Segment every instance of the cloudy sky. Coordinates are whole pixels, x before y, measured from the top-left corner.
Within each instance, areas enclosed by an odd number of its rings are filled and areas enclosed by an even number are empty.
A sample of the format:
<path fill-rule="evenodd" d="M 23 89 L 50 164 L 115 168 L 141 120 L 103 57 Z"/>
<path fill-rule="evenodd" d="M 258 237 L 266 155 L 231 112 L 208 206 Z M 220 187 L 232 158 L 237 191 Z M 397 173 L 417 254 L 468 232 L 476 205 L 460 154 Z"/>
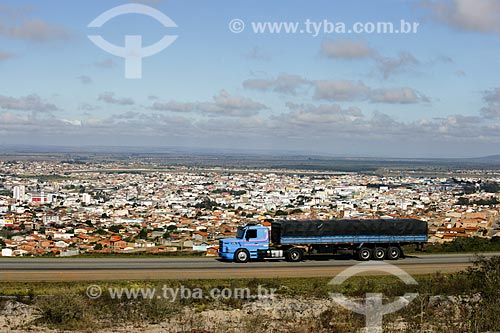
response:
<path fill-rule="evenodd" d="M 384 1 L 235 1 L 145 0 L 137 2 L 156 9 L 170 18 L 178 27 L 165 26 L 154 17 L 132 13 L 111 18 L 100 27 L 89 27 L 89 23 L 105 11 L 132 2 L 95 0 L 67 1 L 59 0 L 31 1 L 0 1 L 0 144 L 167 146 L 247 150 L 295 151 L 316 154 L 364 156 L 423 157 L 472 157 L 500 153 L 500 0 Z M 141 35 L 143 46 L 153 45 L 167 35 L 178 38 L 161 52 L 142 59 L 142 78 L 126 79 L 124 58 L 107 53 L 89 40 L 88 35 L 99 35 L 111 44 L 123 47 L 126 35 Z M 398 30 L 402 21 L 419 24 L 415 33 L 348 33 L 357 22 L 368 28 L 381 22 L 390 22 Z M 258 24 L 279 24 L 298 23 L 296 31 L 257 31 Z M 328 31 L 333 23 L 337 31 Z"/>

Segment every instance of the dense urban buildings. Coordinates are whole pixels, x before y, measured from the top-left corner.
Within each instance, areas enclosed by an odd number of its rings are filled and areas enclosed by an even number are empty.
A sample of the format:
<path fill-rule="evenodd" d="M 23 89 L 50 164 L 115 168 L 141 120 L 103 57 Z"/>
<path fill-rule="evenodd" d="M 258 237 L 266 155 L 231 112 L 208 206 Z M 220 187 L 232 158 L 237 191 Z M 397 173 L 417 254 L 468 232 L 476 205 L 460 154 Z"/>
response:
<path fill-rule="evenodd" d="M 264 224 L 281 219 L 320 219 L 413 217 L 429 222 L 430 242 L 445 242 L 460 237 L 481 237 L 490 238 L 500 234 L 496 221 L 498 217 L 498 179 L 484 171 L 484 177 L 478 177 L 474 170 L 456 171 L 457 176 L 452 178 L 413 176 L 409 173 L 391 176 L 351 172 L 315 172 L 299 170 L 231 169 L 180 167 L 160 167 L 152 163 L 133 164 L 126 162 L 92 162 L 2 161 L 0 165 L 0 244 L 2 256 L 38 256 L 55 255 L 66 256 L 89 252 L 100 253 L 160 253 L 186 251 L 197 251 L 214 255 L 218 238 L 234 234 L 237 226 L 251 222 Z"/>

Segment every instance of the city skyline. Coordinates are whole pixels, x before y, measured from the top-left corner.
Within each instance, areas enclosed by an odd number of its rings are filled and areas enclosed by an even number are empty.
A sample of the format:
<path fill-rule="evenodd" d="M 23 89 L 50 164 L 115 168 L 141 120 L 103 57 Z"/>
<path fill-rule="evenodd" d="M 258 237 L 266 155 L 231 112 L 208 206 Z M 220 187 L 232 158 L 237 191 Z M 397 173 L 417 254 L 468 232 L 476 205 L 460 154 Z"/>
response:
<path fill-rule="evenodd" d="M 500 119 L 500 85 L 498 81 L 499 64 L 500 2 L 492 0 L 453 0 L 443 2 L 425 1 L 339 2 L 319 1 L 312 3 L 275 1 L 266 3 L 220 1 L 215 4 L 201 1 L 135 1 L 155 8 L 169 17 L 178 26 L 166 28 L 150 17 L 132 14 L 114 18 L 99 28 L 88 28 L 89 23 L 104 12 L 117 6 L 132 3 L 127 1 L 83 2 L 43 1 L 5 1 L 0 7 L 0 64 L 2 88 L 0 92 L 0 144 L 76 145 L 177 147 L 243 150 L 298 151 L 329 155 L 405 157 L 474 157 L 498 154 Z M 167 49 L 142 60 L 142 78 L 134 80 L 124 77 L 124 59 L 107 53 L 92 43 L 87 35 L 100 34 L 111 43 L 123 46 L 125 35 L 141 35 L 144 46 L 154 44 L 166 34 L 178 37 Z M 357 22 L 376 24 L 382 22 L 400 25 L 401 21 L 419 25 L 414 33 L 325 33 L 326 23 L 352 25 Z M 297 22 L 301 25 L 296 32 L 255 32 L 257 24 Z M 244 30 L 236 33 L 230 29 L 235 18 L 245 23 Z"/>

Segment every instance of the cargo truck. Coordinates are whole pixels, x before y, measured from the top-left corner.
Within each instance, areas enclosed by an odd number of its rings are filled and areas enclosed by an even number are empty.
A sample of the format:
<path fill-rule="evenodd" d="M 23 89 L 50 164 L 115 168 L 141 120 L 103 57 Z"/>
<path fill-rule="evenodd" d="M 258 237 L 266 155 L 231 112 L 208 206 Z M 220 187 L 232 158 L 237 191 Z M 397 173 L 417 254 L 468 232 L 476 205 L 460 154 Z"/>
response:
<path fill-rule="evenodd" d="M 219 241 L 218 255 L 222 259 L 242 263 L 258 259 L 285 259 L 291 262 L 300 262 L 307 254 L 329 253 L 333 254 L 343 251 L 351 252 L 358 259 L 363 261 L 372 260 L 396 260 L 403 257 L 402 245 L 416 244 L 419 249 L 428 241 L 428 227 L 425 221 L 414 219 L 384 219 L 346 220 L 288 220 L 271 223 L 271 227 L 254 224 L 238 227 L 236 238 L 226 238 Z"/>

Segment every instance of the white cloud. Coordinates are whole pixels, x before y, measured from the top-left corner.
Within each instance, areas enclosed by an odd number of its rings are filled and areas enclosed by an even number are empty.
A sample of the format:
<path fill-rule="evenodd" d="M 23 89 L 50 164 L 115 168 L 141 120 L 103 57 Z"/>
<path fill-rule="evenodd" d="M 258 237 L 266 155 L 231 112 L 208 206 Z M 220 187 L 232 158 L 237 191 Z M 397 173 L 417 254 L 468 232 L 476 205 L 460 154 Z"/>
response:
<path fill-rule="evenodd" d="M 409 104 L 414 103 L 429 102 L 430 100 L 427 96 L 411 88 L 406 87 L 396 88 L 386 88 L 374 89 L 367 86 L 362 81 L 334 80 L 321 80 L 319 81 L 314 81 L 315 89 L 314 98 L 317 99 L 331 101 L 362 101 L 366 100 L 375 103 L 398 104 Z"/>
<path fill-rule="evenodd" d="M 346 109 L 342 109 L 340 105 L 336 104 L 325 104 L 317 106 L 309 104 L 303 104 L 287 103 L 286 106 L 292 111 L 284 116 L 291 122 L 297 123 L 320 124 L 340 122 L 353 122 L 364 117 L 360 109 L 356 107 L 350 107 Z"/>
<path fill-rule="evenodd" d="M 156 102 L 152 104 L 153 105 L 148 108 L 150 109 L 158 111 L 184 112 L 191 112 L 195 109 L 196 105 L 196 103 L 181 102 L 173 101 L 163 103 L 161 102 Z"/>
<path fill-rule="evenodd" d="M 363 58 L 368 58 L 374 56 L 376 53 L 376 51 L 368 46 L 365 42 L 361 41 L 355 41 L 343 39 L 341 40 L 327 40 L 322 41 L 321 48 L 321 53 L 330 58 L 356 59 Z"/>
<path fill-rule="evenodd" d="M 134 100 L 128 97 L 116 98 L 115 97 L 115 93 L 111 92 L 104 92 L 98 96 L 98 100 L 109 104 L 122 105 L 131 105 L 135 104 Z"/>
<path fill-rule="evenodd" d="M 350 60 L 357 59 L 367 59 L 374 62 L 378 70 L 382 75 L 384 79 L 388 79 L 392 75 L 414 67 L 421 63 L 409 52 L 401 52 L 395 57 L 381 56 L 378 51 L 370 47 L 363 41 L 358 41 L 343 39 L 341 40 L 326 40 L 321 43 L 321 53 L 331 59 L 346 59 Z M 452 62 L 453 60 L 449 57 L 442 56 L 431 62 Z"/>
<path fill-rule="evenodd" d="M 355 107 L 343 108 L 335 104 L 316 105 L 302 104 L 288 104 L 289 111 L 271 119 L 274 123 L 275 130 L 271 135 L 286 138 L 303 140 L 310 143 L 317 139 L 323 142 L 338 142 L 335 140 L 344 140 L 353 145 L 362 141 L 372 143 L 378 150 L 385 150 L 380 144 L 384 142 L 389 142 L 399 149 L 406 144 L 421 145 L 426 142 L 433 142 L 437 145 L 444 145 L 448 142 L 455 143 L 492 143 L 500 141 L 500 123 L 493 123 L 484 121 L 478 116 L 450 115 L 444 118 L 428 119 L 421 119 L 413 121 L 401 121 L 387 114 L 375 111 L 372 116 L 365 116 L 361 110 Z"/>
<path fill-rule="evenodd" d="M 497 0 L 452 0 L 447 2 L 439 1 L 433 1 L 425 0 L 421 2 L 422 6 L 430 11 L 433 18 L 438 21 L 460 30 L 487 33 L 500 33 L 500 2 Z"/>
<path fill-rule="evenodd" d="M 275 79 L 251 79 L 243 81 L 243 87 L 246 89 L 251 89 L 256 90 L 267 91 L 271 90 L 280 93 L 295 95 L 299 92 L 299 88 L 303 87 L 305 85 L 309 85 L 311 82 L 297 75 L 283 73 L 278 75 Z"/>
<path fill-rule="evenodd" d="M 21 24 L 13 26 L 8 26 L 0 25 L 0 35 L 10 38 L 28 40 L 38 42 L 42 42 L 56 40 L 68 40 L 71 36 L 70 31 L 63 27 L 53 25 L 40 19 L 31 19 L 21 23 Z"/>
<path fill-rule="evenodd" d="M 80 126 L 82 125 L 82 121 L 80 120 L 75 120 L 61 119 L 62 122 L 65 123 L 75 126 Z"/>
<path fill-rule="evenodd" d="M 17 98 L 9 96 L 0 95 L 0 108 L 8 110 L 29 111 L 46 112 L 55 111 L 59 108 L 54 104 L 43 101 L 40 96 L 35 94 L 31 94 L 26 96 Z"/>
<path fill-rule="evenodd" d="M 149 108 L 150 109 L 160 111 L 185 112 L 193 112 L 197 111 L 208 115 L 219 116 L 242 117 L 249 117 L 255 115 L 262 110 L 267 109 L 266 105 L 245 97 L 232 95 L 225 90 L 221 90 L 217 95 L 213 96 L 213 101 L 209 102 L 184 102 L 172 101 L 164 103 L 158 102 L 153 103 Z"/>
<path fill-rule="evenodd" d="M 370 91 L 370 88 L 360 81 L 338 80 L 319 80 L 314 82 L 315 89 L 314 96 L 315 99 L 319 99 L 331 101 L 351 101 L 362 100 L 366 99 Z"/>
<path fill-rule="evenodd" d="M 262 104 L 254 101 L 248 98 L 243 97 L 239 96 L 230 95 L 226 90 L 221 90 L 218 95 L 213 96 L 215 102 L 214 104 L 218 107 L 229 109 L 255 110 L 260 110 L 266 107 Z"/>
<path fill-rule="evenodd" d="M 484 92 L 484 100 L 489 103 L 496 103 L 500 104 L 500 88 L 495 88 L 485 91 Z"/>
<path fill-rule="evenodd" d="M 188 142 L 198 146 L 213 146 L 216 142 L 222 146 L 251 148 L 268 147 L 272 148 L 279 143 L 286 149 L 302 149 L 333 152 L 337 150 L 356 154 L 361 148 L 376 154 L 406 154 L 405 156 L 416 154 L 424 155 L 430 152 L 444 152 L 443 147 L 451 148 L 459 146 L 453 153 L 460 154 L 461 149 L 466 146 L 472 149 L 486 146 L 497 147 L 500 142 L 500 122 L 475 116 L 450 115 L 442 118 L 401 121 L 387 114 L 376 112 L 371 115 L 365 115 L 358 107 L 346 107 L 335 104 L 316 104 L 287 103 L 285 112 L 277 116 L 254 115 L 246 117 L 198 117 L 194 113 L 192 118 L 177 114 L 128 112 L 107 116 L 78 119 L 66 116 L 57 118 L 48 113 L 28 113 L 0 112 L 0 136 L 7 138 L 36 136 L 39 140 L 50 138 L 67 142 L 79 142 L 79 138 L 85 138 L 89 144 L 98 143 L 121 142 L 121 144 L 138 143 L 152 144 L 161 139 L 164 144 L 174 143 L 184 145 Z"/>
<path fill-rule="evenodd" d="M 264 91 L 268 91 L 272 89 L 275 83 L 275 79 L 248 79 L 243 82 L 243 87 L 246 89 L 257 90 Z"/>
<path fill-rule="evenodd" d="M 377 67 L 385 79 L 394 74 L 413 67 L 419 64 L 419 61 L 411 54 L 407 52 L 400 52 L 397 57 L 386 57 L 378 56 L 374 58 L 376 62 Z"/>
<path fill-rule="evenodd" d="M 500 118 L 500 88 L 495 88 L 493 89 L 487 90 L 483 92 L 483 100 L 488 104 L 480 110 L 480 114 L 486 118 Z"/>
<path fill-rule="evenodd" d="M 4 135 L 22 137 L 30 137 L 30 135 L 34 135 L 46 137 L 54 137 L 65 142 L 71 141 L 75 138 L 85 138 L 87 142 L 99 143 L 99 141 L 91 141 L 97 138 L 102 139 L 103 136 L 109 139 L 126 137 L 132 140 L 139 138 L 161 137 L 168 135 L 175 135 L 188 137 L 196 133 L 195 129 L 192 125 L 192 120 L 182 117 L 171 117 L 166 115 L 158 114 L 126 113 L 122 118 L 115 115 L 108 117 L 98 117 L 87 119 L 82 119 L 66 117 L 57 118 L 46 114 L 38 116 L 34 114 L 18 114 L 11 112 L 0 112 L 0 132 Z"/>
<path fill-rule="evenodd" d="M 481 108 L 479 111 L 483 117 L 488 118 L 500 118 L 500 104 L 490 104 L 486 106 Z"/>
<path fill-rule="evenodd" d="M 422 94 L 411 88 L 406 87 L 402 88 L 378 89 L 371 91 L 369 98 L 371 102 L 376 103 L 401 104 L 407 104 L 423 102 L 430 102 L 430 99 L 426 96 Z"/>
<path fill-rule="evenodd" d="M 263 91 L 272 91 L 292 95 L 296 95 L 300 92 L 307 93 L 309 87 L 313 86 L 313 98 L 319 100 L 324 100 L 333 102 L 350 101 L 369 101 L 374 103 L 403 104 L 430 102 L 430 98 L 412 88 L 406 87 L 385 88 L 375 89 L 366 85 L 362 81 L 340 80 L 309 80 L 297 75 L 283 73 L 274 79 L 251 79 L 243 81 L 243 87 L 247 89 Z"/>

